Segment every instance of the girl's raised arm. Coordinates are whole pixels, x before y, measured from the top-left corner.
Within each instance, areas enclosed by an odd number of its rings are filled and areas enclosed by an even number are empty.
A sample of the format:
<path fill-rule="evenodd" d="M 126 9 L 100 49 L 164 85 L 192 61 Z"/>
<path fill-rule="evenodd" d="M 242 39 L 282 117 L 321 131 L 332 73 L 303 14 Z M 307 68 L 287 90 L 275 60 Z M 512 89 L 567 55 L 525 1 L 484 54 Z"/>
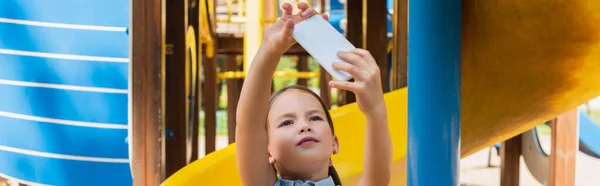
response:
<path fill-rule="evenodd" d="M 267 135 L 265 128 L 268 101 L 270 93 L 272 77 L 276 66 L 281 54 L 276 53 L 272 46 L 263 45 L 258 51 L 249 70 L 241 91 L 240 98 L 238 103 L 236 121 L 236 144 L 238 167 L 243 185 L 262 185 L 274 185 L 276 179 L 275 172 L 268 162 Z"/>
<path fill-rule="evenodd" d="M 341 70 L 347 72 L 353 76 L 355 80 L 354 82 L 342 81 L 334 81 L 330 82 L 330 86 L 354 92 L 356 97 L 359 108 L 366 116 L 366 125 L 364 167 L 363 176 L 358 184 L 363 186 L 380 185 L 389 185 L 391 174 L 391 166 L 393 155 L 391 139 L 388 124 L 388 120 L 385 102 L 384 101 L 379 68 L 376 62 L 368 51 L 361 49 L 356 49 L 349 52 L 340 52 L 339 57 L 349 63 L 337 63 L 333 65 L 334 69 Z"/>
<path fill-rule="evenodd" d="M 309 17 L 317 13 L 313 9 L 309 9 L 307 4 L 303 3 L 298 4 L 298 8 L 302 11 L 296 15 L 292 15 L 292 6 L 286 2 L 283 6 L 284 13 L 281 18 L 264 32 L 263 41 L 248 70 L 247 75 L 242 88 L 237 108 L 236 125 L 237 162 L 239 171 L 243 185 L 252 186 L 265 186 L 274 185 L 276 181 L 275 171 L 268 161 L 267 134 L 265 127 L 268 110 L 268 102 L 271 92 L 272 79 L 278 63 L 283 53 L 296 43 L 292 36 L 295 23 L 302 21 L 305 17 Z"/>

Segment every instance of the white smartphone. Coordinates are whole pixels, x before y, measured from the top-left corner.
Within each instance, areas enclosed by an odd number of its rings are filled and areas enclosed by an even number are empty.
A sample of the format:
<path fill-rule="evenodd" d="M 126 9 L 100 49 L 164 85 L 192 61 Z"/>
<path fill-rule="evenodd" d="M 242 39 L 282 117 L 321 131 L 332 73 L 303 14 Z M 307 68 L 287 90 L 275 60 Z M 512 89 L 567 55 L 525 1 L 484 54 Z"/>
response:
<path fill-rule="evenodd" d="M 298 43 L 336 80 L 348 80 L 353 77 L 349 74 L 342 71 L 334 70 L 332 66 L 333 62 L 345 62 L 337 56 L 337 53 L 341 51 L 350 51 L 356 48 L 340 33 L 328 22 L 320 15 L 315 15 L 295 25 L 293 36 Z"/>

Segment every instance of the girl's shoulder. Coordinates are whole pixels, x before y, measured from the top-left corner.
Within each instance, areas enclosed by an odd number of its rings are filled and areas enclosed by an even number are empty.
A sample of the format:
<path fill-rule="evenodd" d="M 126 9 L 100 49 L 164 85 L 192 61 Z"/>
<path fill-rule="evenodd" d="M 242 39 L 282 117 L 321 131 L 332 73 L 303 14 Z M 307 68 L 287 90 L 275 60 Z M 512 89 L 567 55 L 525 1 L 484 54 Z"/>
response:
<path fill-rule="evenodd" d="M 324 179 L 317 182 L 308 181 L 304 182 L 299 180 L 287 180 L 282 178 L 278 178 L 275 184 L 275 186 L 335 186 L 334 182 L 331 176 L 329 177 Z"/>

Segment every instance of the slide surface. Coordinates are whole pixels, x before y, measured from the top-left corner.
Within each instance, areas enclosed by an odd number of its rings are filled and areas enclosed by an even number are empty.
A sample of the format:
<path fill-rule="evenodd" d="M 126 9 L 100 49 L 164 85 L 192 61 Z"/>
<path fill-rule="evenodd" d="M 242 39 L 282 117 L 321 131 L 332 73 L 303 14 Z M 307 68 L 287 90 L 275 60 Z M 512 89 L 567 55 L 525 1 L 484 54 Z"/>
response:
<path fill-rule="evenodd" d="M 505 140 L 529 130 L 538 124 L 553 118 L 582 104 L 600 95 L 600 23 L 600 0 L 552 1 L 519 0 L 501 1 L 487 1 L 465 0 L 463 4 L 463 44 L 461 106 L 461 156 L 465 157 L 481 149 Z M 331 110 L 340 140 L 341 153 L 333 156 L 334 163 L 345 183 L 352 186 L 360 177 L 362 162 L 364 135 L 364 121 L 355 104 Z M 218 185 L 240 185 L 235 156 L 235 145 L 231 145 L 189 165 L 166 180 L 163 185 L 195 184 Z M 391 185 L 405 185 L 405 170 L 407 115 L 407 89 L 402 89 L 386 94 L 394 147 L 394 176 Z M 426 158 L 436 158 L 433 154 Z"/>

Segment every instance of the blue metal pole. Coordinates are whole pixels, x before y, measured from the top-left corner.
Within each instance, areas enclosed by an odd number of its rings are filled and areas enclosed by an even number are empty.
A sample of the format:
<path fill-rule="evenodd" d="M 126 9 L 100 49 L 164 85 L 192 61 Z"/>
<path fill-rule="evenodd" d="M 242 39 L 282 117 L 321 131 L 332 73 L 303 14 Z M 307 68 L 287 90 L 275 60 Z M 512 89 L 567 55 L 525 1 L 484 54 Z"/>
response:
<path fill-rule="evenodd" d="M 408 157 L 408 186 L 418 186 L 459 185 L 460 136 L 461 54 L 462 37 L 461 22 L 462 0 L 410 0 L 408 10 L 409 14 L 408 37 Z"/>

